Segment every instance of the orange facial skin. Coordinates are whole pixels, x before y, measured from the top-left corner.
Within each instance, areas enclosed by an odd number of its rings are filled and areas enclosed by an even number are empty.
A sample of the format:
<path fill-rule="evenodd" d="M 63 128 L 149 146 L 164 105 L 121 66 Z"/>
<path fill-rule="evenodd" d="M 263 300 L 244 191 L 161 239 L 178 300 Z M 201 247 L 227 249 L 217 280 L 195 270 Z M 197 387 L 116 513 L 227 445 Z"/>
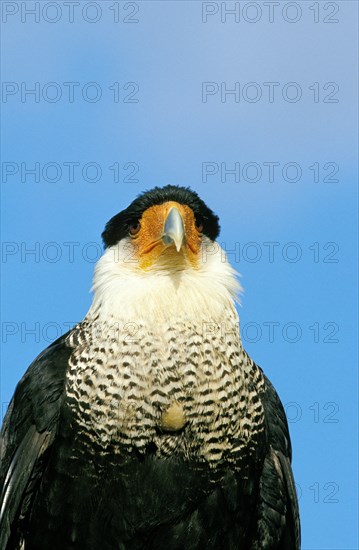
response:
<path fill-rule="evenodd" d="M 195 269 L 198 265 L 198 260 L 202 236 L 201 232 L 201 227 L 196 226 L 194 214 L 191 208 L 173 201 L 170 201 L 159 205 L 155 205 L 149 208 L 144 212 L 140 221 L 140 228 L 136 234 L 130 235 L 135 251 L 134 256 L 138 260 L 140 269 L 147 270 L 155 266 L 162 267 L 170 267 L 175 266 L 179 268 L 183 265 L 190 263 Z M 165 244 L 162 239 L 164 232 L 164 227 L 169 213 L 173 206 L 177 208 L 181 215 L 184 227 L 184 238 L 182 246 L 178 253 L 173 242 L 170 244 Z"/>

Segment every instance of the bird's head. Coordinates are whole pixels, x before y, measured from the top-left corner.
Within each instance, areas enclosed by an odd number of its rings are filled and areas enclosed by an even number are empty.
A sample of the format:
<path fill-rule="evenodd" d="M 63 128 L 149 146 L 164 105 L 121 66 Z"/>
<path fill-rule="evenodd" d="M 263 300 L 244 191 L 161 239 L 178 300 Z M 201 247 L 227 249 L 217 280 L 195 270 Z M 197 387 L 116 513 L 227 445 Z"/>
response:
<path fill-rule="evenodd" d="M 219 233 L 218 217 L 206 205 L 195 192 L 187 188 L 169 185 L 162 188 L 157 187 L 140 195 L 124 210 L 115 216 L 108 222 L 102 235 L 105 248 L 120 247 L 127 255 L 128 263 L 133 263 L 132 267 L 145 271 L 162 269 L 177 270 L 187 268 L 199 268 L 203 251 L 203 243 L 209 243 L 215 241 Z"/>
<path fill-rule="evenodd" d="M 157 187 L 140 195 L 127 208 L 116 215 L 108 222 L 102 235 L 105 247 L 105 253 L 96 265 L 93 289 L 95 295 L 91 312 L 117 316 L 119 311 L 131 312 L 132 319 L 154 311 L 157 319 L 164 315 L 173 316 L 186 314 L 210 316 L 215 307 L 223 309 L 223 304 L 234 299 L 240 287 L 236 278 L 236 273 L 227 261 L 225 253 L 216 241 L 219 231 L 218 218 L 196 193 L 188 188 L 169 185 L 162 188 Z"/>

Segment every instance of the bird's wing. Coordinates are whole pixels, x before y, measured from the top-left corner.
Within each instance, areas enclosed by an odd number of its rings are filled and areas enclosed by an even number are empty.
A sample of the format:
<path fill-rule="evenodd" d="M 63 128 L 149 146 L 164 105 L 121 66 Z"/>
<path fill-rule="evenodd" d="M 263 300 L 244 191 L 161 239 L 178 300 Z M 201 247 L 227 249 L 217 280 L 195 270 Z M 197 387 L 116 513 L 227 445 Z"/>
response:
<path fill-rule="evenodd" d="M 67 333 L 42 352 L 30 366 L 18 385 L 5 417 L 0 436 L 0 549 L 17 548 L 21 540 L 21 524 L 25 522 L 31 506 L 32 498 L 41 478 L 51 446 L 57 431 L 61 405 L 63 399 L 65 379 L 71 348 L 67 343 Z"/>
<path fill-rule="evenodd" d="M 286 416 L 281 402 L 272 384 L 263 373 L 265 384 L 265 389 L 261 396 L 265 417 L 267 435 L 268 449 L 264 462 L 260 483 L 260 495 L 257 545 L 253 548 L 276 548 L 286 550 L 300 550 L 300 526 L 298 501 L 291 466 L 291 444 Z"/>

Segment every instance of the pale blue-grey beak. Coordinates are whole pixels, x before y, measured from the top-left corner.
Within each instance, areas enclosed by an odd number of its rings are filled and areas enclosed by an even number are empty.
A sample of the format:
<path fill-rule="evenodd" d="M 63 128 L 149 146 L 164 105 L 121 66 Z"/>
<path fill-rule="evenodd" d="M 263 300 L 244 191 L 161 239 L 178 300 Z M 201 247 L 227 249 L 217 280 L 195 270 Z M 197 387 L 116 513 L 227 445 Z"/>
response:
<path fill-rule="evenodd" d="M 168 214 L 164 227 L 164 232 L 162 238 L 163 242 L 167 245 L 174 243 L 178 253 L 180 251 L 183 241 L 185 232 L 184 230 L 184 226 L 182 217 L 179 211 L 176 207 L 172 207 Z"/>

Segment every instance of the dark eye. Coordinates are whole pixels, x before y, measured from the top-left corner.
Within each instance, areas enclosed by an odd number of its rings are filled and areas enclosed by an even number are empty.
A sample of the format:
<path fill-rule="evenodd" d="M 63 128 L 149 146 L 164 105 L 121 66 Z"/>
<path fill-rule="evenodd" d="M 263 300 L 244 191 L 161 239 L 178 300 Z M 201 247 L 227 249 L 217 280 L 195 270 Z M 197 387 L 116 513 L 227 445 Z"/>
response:
<path fill-rule="evenodd" d="M 134 236 L 139 232 L 140 228 L 141 227 L 139 222 L 137 221 L 133 222 L 132 222 L 129 227 L 129 232 L 131 236 Z"/>
<path fill-rule="evenodd" d="M 195 223 L 196 227 L 196 228 L 200 234 L 201 233 L 203 232 L 203 224 L 202 220 L 198 219 L 197 219 Z"/>

